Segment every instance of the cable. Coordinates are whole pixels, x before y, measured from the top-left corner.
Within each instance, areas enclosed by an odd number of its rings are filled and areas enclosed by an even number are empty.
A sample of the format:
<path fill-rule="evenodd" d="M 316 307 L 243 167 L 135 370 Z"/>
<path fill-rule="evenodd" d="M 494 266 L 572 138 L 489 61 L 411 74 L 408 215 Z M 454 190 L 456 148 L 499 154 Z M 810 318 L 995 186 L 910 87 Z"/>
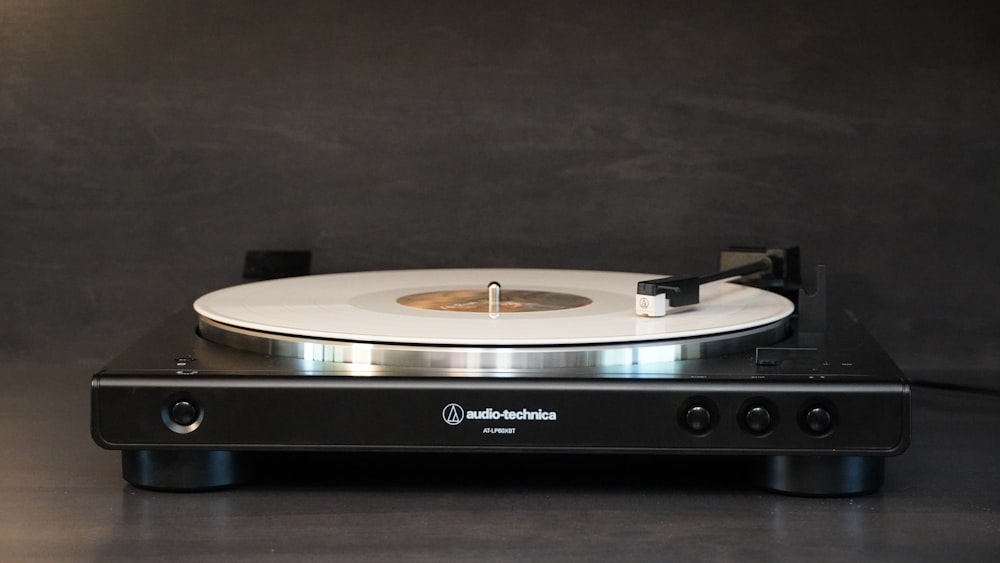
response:
<path fill-rule="evenodd" d="M 938 390 L 943 390 L 977 394 L 1000 398 L 1000 389 L 976 385 L 951 383 L 919 379 L 907 378 L 912 386 Z"/>

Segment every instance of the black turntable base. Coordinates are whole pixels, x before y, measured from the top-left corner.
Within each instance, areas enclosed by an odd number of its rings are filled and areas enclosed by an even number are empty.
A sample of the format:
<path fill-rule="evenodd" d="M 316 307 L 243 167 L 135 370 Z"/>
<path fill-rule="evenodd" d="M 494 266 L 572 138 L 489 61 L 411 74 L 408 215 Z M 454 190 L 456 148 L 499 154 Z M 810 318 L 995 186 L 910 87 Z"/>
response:
<path fill-rule="evenodd" d="M 99 446 L 122 451 L 124 478 L 135 486 L 166 491 L 221 488 L 246 481 L 262 453 L 335 452 L 339 455 L 446 456 L 502 456 L 508 459 L 585 456 L 709 455 L 753 460 L 755 483 L 770 490 L 803 495 L 848 495 L 872 492 L 882 486 L 885 458 L 905 451 L 909 433 L 909 387 L 897 367 L 849 313 L 827 310 L 822 268 L 814 294 L 798 290 L 788 272 L 777 275 L 771 263 L 762 275 L 702 280 L 693 299 L 676 296 L 688 290 L 683 277 L 587 271 L 478 269 L 367 272 L 286 278 L 235 286 L 199 298 L 192 310 L 179 312 L 94 376 L 92 386 L 92 434 Z"/>

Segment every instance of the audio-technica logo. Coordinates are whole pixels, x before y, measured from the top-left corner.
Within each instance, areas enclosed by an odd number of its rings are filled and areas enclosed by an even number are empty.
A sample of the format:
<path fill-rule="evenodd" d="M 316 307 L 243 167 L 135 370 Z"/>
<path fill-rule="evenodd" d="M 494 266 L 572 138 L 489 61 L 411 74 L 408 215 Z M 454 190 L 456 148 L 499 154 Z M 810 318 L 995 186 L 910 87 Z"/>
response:
<path fill-rule="evenodd" d="M 495 421 L 499 420 L 512 421 L 557 421 L 557 415 L 556 411 L 548 411 L 541 409 L 532 410 L 524 408 L 516 410 L 487 408 L 480 410 L 466 410 L 460 405 L 456 403 L 448 403 L 442 411 L 442 418 L 448 424 L 454 426 L 459 424 L 466 420 L 478 420 Z"/>
<path fill-rule="evenodd" d="M 465 413 L 464 408 L 455 403 L 450 403 L 445 406 L 442 412 L 442 416 L 445 422 L 450 425 L 458 425 L 465 419 Z"/>

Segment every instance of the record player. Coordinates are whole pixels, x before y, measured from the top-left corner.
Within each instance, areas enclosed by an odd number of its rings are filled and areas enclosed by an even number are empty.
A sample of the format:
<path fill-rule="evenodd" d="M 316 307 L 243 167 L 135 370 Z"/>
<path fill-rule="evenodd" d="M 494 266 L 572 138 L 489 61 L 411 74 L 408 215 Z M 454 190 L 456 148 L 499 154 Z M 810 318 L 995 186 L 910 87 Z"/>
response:
<path fill-rule="evenodd" d="M 192 307 L 173 316 L 92 377 L 92 436 L 100 446 L 121 451 L 124 479 L 137 487 L 165 490 L 213 489 L 242 483 L 251 471 L 253 452 L 387 452 L 460 456 L 477 452 L 508 456 L 666 455 L 746 456 L 755 461 L 755 481 L 766 489 L 800 495 L 851 495 L 876 491 L 883 483 L 885 458 L 904 452 L 909 440 L 909 387 L 899 369 L 849 312 L 827 306 L 825 268 L 817 267 L 810 292 L 800 287 L 798 248 L 733 248 L 721 252 L 719 273 L 701 276 L 543 269 L 457 269 L 360 272 L 279 277 L 221 289 L 198 298 Z"/>

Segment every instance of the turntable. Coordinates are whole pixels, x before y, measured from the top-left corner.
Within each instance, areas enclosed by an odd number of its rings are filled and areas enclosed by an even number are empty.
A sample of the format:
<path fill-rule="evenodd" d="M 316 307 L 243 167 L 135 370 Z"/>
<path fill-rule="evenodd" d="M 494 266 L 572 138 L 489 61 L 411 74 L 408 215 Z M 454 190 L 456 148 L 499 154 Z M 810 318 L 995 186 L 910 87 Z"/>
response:
<path fill-rule="evenodd" d="M 508 456 L 605 454 L 749 456 L 755 462 L 758 485 L 774 491 L 805 495 L 851 495 L 876 491 L 883 483 L 885 458 L 905 451 L 909 434 L 909 387 L 899 369 L 849 313 L 826 307 L 825 270 L 817 267 L 814 291 L 800 289 L 798 249 L 733 248 L 722 252 L 719 273 L 705 276 L 538 269 L 454 269 L 361 272 L 284 277 L 225 288 L 196 299 L 193 308 L 174 315 L 92 378 L 92 436 L 100 446 L 121 451 L 124 479 L 138 487 L 165 490 L 193 490 L 226 487 L 246 481 L 254 452 L 396 452 L 459 456 L 479 452 Z"/>

